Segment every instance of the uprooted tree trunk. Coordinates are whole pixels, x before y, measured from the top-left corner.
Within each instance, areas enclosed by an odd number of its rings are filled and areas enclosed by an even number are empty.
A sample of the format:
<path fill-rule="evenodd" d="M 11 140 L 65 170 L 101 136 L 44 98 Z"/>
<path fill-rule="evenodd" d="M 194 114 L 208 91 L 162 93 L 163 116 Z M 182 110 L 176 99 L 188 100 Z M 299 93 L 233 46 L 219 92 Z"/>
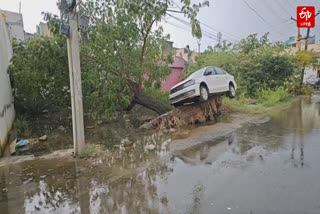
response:
<path fill-rule="evenodd" d="M 223 105 L 223 100 L 221 95 L 217 96 L 210 97 L 208 101 L 203 103 L 194 103 L 190 105 L 182 106 L 175 109 L 158 117 L 151 121 L 141 126 L 142 129 L 166 129 L 168 130 L 173 129 L 177 129 L 188 125 L 205 122 L 206 121 L 217 121 L 217 118 L 221 113 Z"/>
<path fill-rule="evenodd" d="M 130 105 L 127 109 L 129 111 L 133 108 L 135 104 L 138 104 L 143 106 L 154 111 L 160 115 L 165 113 L 171 111 L 172 107 L 159 101 L 153 98 L 142 93 L 137 93 L 133 98 Z"/>

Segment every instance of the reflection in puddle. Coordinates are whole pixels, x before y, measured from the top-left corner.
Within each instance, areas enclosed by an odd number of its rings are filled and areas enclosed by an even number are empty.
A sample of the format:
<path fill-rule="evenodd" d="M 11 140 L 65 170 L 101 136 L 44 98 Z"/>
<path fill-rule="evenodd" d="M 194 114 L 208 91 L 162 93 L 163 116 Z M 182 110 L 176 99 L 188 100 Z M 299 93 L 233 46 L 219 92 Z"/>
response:
<path fill-rule="evenodd" d="M 111 165 L 109 159 L 104 159 L 91 164 L 79 161 L 62 162 L 58 160 L 54 161 L 32 162 L 0 167 L 0 209 L 3 214 L 20 213 L 139 213 L 210 213 L 214 212 L 219 213 L 320 213 L 319 200 L 320 185 L 317 180 L 320 175 L 319 157 L 320 147 L 320 114 L 319 97 L 315 97 L 312 101 L 301 99 L 295 103 L 292 108 L 241 128 L 228 136 L 217 138 L 213 136 L 211 140 L 181 151 L 174 152 L 171 159 L 164 158 L 171 155 L 167 148 L 172 139 L 157 135 L 144 136 L 134 141 L 131 149 L 125 147 L 133 139 L 124 139 L 122 143 L 124 150 L 119 150 Z M 156 147 L 154 151 L 145 151 L 144 146 L 151 143 Z"/>

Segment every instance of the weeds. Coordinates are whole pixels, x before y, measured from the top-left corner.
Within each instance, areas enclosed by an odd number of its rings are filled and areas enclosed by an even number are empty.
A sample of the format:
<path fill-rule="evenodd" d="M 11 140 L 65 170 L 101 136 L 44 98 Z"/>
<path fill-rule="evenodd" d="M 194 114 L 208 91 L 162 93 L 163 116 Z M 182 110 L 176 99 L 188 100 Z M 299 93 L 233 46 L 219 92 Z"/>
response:
<path fill-rule="evenodd" d="M 104 153 L 103 152 L 102 148 L 98 145 L 92 144 L 93 143 L 88 143 L 83 150 L 80 155 L 81 158 L 92 158 L 100 156 Z"/>
<path fill-rule="evenodd" d="M 274 90 L 267 89 L 269 90 L 260 89 L 257 94 L 257 99 L 259 104 L 260 102 L 263 106 L 267 107 L 271 107 L 280 103 L 287 102 L 290 97 L 289 93 L 282 87 L 279 87 Z"/>
<path fill-rule="evenodd" d="M 256 99 L 246 98 L 243 96 L 241 96 L 236 99 L 225 99 L 224 102 L 226 108 L 229 108 L 235 111 L 238 111 L 246 113 L 257 114 L 265 112 L 269 110 L 273 107 L 285 104 L 289 101 L 290 97 L 290 94 L 282 87 L 278 87 L 277 89 L 273 90 L 266 90 L 260 89 L 256 94 Z"/>
<path fill-rule="evenodd" d="M 30 122 L 25 118 L 27 117 L 21 116 L 17 116 L 14 122 L 14 124 L 13 126 L 16 131 L 18 136 L 21 137 L 27 137 L 27 138 L 31 136 L 32 132 L 30 125 Z"/>

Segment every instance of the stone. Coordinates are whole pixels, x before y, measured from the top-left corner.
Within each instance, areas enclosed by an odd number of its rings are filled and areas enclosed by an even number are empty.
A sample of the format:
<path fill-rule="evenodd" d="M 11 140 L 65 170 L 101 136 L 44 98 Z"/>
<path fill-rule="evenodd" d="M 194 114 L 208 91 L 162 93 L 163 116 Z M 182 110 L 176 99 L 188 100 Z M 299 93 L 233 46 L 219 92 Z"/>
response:
<path fill-rule="evenodd" d="M 58 127 L 58 131 L 59 130 L 63 132 L 67 131 L 66 130 L 62 125 Z"/>
<path fill-rule="evenodd" d="M 48 136 L 46 135 L 43 136 L 39 138 L 40 141 L 44 141 L 48 140 Z"/>
<path fill-rule="evenodd" d="M 9 147 L 10 155 L 14 155 L 16 151 L 16 148 L 17 138 L 11 142 Z"/>
<path fill-rule="evenodd" d="M 156 146 L 152 144 L 149 144 L 147 145 L 143 148 L 147 151 L 151 151 L 155 149 L 156 147 Z"/>

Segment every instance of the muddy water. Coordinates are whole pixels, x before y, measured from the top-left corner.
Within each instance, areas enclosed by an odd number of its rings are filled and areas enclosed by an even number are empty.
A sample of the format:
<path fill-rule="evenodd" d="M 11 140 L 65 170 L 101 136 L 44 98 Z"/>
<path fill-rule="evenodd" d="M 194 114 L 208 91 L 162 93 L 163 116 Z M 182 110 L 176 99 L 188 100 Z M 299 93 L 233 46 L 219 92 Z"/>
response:
<path fill-rule="evenodd" d="M 169 145 L 176 142 L 156 135 L 146 136 L 143 141 L 137 142 L 131 153 L 124 150 L 111 159 L 101 159 L 93 161 L 57 160 L 40 160 L 30 161 L 19 164 L 5 166 L 0 168 L 0 213 L 113 213 L 133 214 L 138 213 L 215 213 L 219 214 L 228 213 L 244 214 L 259 213 L 305 213 L 316 214 L 320 213 L 320 97 L 315 95 L 312 99 L 302 98 L 298 100 L 288 109 L 276 112 L 269 116 L 252 122 L 233 132 L 226 135 L 217 137 L 217 133 L 211 133 L 207 127 L 207 136 L 212 134 L 212 138 L 201 141 L 201 137 L 197 138 L 197 144 L 186 149 L 170 151 Z M 143 144 L 147 142 L 156 143 L 157 147 L 155 151 L 143 151 Z"/>

